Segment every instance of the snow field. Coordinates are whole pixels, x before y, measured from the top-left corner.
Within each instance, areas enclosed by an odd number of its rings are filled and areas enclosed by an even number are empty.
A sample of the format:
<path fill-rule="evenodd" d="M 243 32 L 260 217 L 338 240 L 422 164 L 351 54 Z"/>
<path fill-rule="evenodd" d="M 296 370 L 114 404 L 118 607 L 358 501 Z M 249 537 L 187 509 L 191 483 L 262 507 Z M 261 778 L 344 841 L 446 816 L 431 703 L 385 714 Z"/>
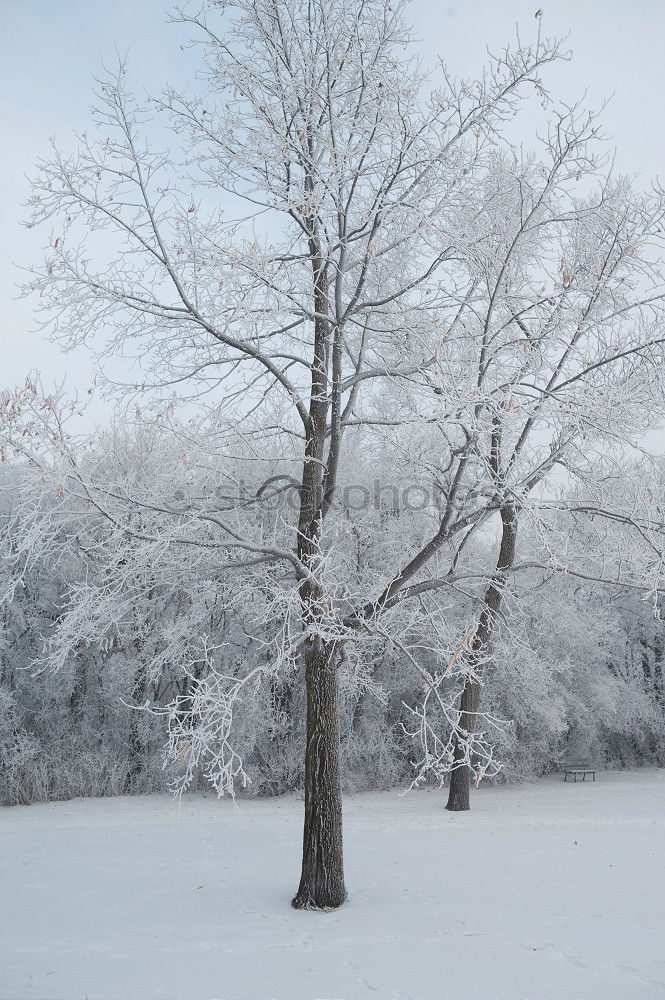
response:
<path fill-rule="evenodd" d="M 4 1000 L 172 1000 L 364 1000 L 510 1000 L 525 999 L 639 1000 L 665 997 L 665 771 L 600 772 L 596 783 L 565 784 L 553 776 L 528 786 L 480 788 L 467 815 L 444 812 L 445 794 L 434 790 L 363 794 L 345 799 L 346 870 L 350 901 L 338 911 L 325 914 L 292 911 L 288 903 L 298 882 L 302 803 L 295 797 L 233 803 L 209 797 L 183 798 L 181 805 L 167 797 L 84 800 L 0 809 L 0 899 L 1 903 L 0 996 Z"/>

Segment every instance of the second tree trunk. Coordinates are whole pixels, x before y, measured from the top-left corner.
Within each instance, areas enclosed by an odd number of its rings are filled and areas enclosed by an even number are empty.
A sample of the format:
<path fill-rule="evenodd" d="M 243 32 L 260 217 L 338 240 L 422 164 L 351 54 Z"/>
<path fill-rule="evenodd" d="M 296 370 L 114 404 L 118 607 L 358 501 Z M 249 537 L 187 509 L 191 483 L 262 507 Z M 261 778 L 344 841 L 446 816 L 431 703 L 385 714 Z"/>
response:
<path fill-rule="evenodd" d="M 470 666 L 473 673 L 477 674 L 490 650 L 497 615 L 500 609 L 505 583 L 505 571 L 513 566 L 516 552 L 517 516 L 514 506 L 508 504 L 500 510 L 502 526 L 501 540 L 495 575 L 486 590 L 477 629 L 472 643 L 470 655 Z M 470 809 L 470 768 L 464 761 L 465 753 L 463 745 L 464 735 L 458 732 L 454 738 L 453 763 L 446 809 L 452 811 L 465 811 Z M 459 729 L 471 734 L 475 730 L 480 692 L 479 682 L 472 677 L 467 677 L 460 701 Z"/>

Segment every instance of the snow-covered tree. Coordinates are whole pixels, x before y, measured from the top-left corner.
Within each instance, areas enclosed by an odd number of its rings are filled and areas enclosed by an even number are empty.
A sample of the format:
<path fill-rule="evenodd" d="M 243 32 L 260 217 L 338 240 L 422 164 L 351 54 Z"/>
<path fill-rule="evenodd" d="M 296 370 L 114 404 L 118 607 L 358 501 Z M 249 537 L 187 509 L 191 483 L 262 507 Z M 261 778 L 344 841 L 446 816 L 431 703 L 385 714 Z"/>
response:
<path fill-rule="evenodd" d="M 445 276 L 458 248 L 443 237 L 474 195 L 476 171 L 486 162 L 496 130 L 514 113 L 525 83 L 539 87 L 538 70 L 557 56 L 558 46 L 539 37 L 533 46 L 506 49 L 478 82 L 453 81 L 444 72 L 439 88 L 430 93 L 402 50 L 410 38 L 400 2 L 341 0 L 323 4 L 294 0 L 209 3 L 200 16 L 180 15 L 203 38 L 207 86 L 197 98 L 168 91 L 159 103 L 190 162 L 179 174 L 173 160 L 148 148 L 144 131 L 154 108 L 144 109 L 125 91 L 125 67 L 99 85 L 96 137 L 85 135 L 73 156 L 56 153 L 41 165 L 33 202 L 33 223 L 51 221 L 54 233 L 45 267 L 33 280 L 53 329 L 68 343 L 88 342 L 103 332 L 106 347 L 138 355 L 143 371 L 141 386 L 188 385 L 194 397 L 208 392 L 218 399 L 216 441 L 228 427 L 239 428 L 261 450 L 270 447 L 288 473 L 297 464 L 299 508 L 282 545 L 261 538 L 231 511 L 198 511 L 234 563 L 282 565 L 295 578 L 301 630 L 296 642 L 283 648 L 284 658 L 303 657 L 307 695 L 304 866 L 294 906 L 335 907 L 345 899 L 342 854 L 337 662 L 352 625 L 335 616 L 323 581 L 325 521 L 336 500 L 343 437 L 355 418 L 363 388 L 408 377 L 432 364 L 425 345 L 451 295 Z M 413 576 L 431 553 L 431 545 L 414 554 L 386 595 L 367 595 L 371 613 Z M 103 232 L 103 248 L 86 238 Z"/>
<path fill-rule="evenodd" d="M 15 563 L 37 551 L 74 554 L 89 567 L 72 581 L 46 653 L 52 667 L 69 665 L 84 642 L 116 644 L 135 658 L 128 698 L 136 707 L 170 688 L 170 751 L 186 785 L 201 764 L 219 791 L 232 791 L 259 753 L 257 717 L 270 719 L 269 732 L 289 735 L 299 696 L 306 705 L 303 866 L 295 907 L 332 908 L 344 901 L 340 740 L 358 746 L 340 723 L 340 700 L 357 720 L 367 711 L 366 693 L 390 702 L 390 686 L 404 695 L 387 712 L 398 742 L 412 732 L 421 743 L 417 777 L 453 775 L 453 796 L 466 794 L 470 766 L 479 780 L 499 769 L 478 710 L 479 684 L 504 616 L 520 621 L 519 577 L 540 583 L 552 569 L 605 580 L 583 543 L 564 559 L 553 543 L 563 531 L 561 519 L 620 522 L 639 537 L 636 559 L 626 564 L 612 536 L 612 582 L 660 591 L 657 501 L 636 488 L 632 509 L 616 497 L 606 505 L 602 465 L 610 446 L 626 447 L 657 393 L 662 289 L 654 252 L 663 214 L 662 192 L 639 197 L 598 162 L 596 119 L 579 109 L 557 109 L 544 91 L 539 72 L 561 54 L 558 43 L 542 37 L 504 49 L 478 81 L 457 81 L 443 69 L 433 84 L 409 62 L 410 35 L 400 0 L 234 0 L 207 4 L 200 15 L 178 15 L 202 40 L 205 70 L 199 94 L 170 91 L 144 108 L 127 91 L 125 65 L 99 83 L 95 134 L 81 135 L 76 153 L 53 152 L 36 177 L 32 223 L 52 225 L 47 257 L 29 287 L 40 295 L 46 325 L 67 345 L 88 343 L 100 353 L 133 357 L 138 375 L 125 392 L 142 407 L 133 433 L 113 432 L 87 450 L 68 440 L 59 407 L 29 386 L 4 400 L 4 440 L 37 468 L 46 490 L 26 500 Z M 535 91 L 550 115 L 538 152 L 514 151 L 505 137 L 524 96 Z M 142 748 L 133 715 L 125 786 L 131 789 Z M 157 117 L 183 155 L 152 152 Z M 416 677 L 417 701 L 395 679 L 396 667 Z M 430 490 L 419 510 L 404 501 L 414 487 Z M 173 392 L 189 410 L 147 402 Z M 522 560 L 518 530 L 536 539 Z M 499 556 L 491 555 L 495 519 L 501 522 Z"/>

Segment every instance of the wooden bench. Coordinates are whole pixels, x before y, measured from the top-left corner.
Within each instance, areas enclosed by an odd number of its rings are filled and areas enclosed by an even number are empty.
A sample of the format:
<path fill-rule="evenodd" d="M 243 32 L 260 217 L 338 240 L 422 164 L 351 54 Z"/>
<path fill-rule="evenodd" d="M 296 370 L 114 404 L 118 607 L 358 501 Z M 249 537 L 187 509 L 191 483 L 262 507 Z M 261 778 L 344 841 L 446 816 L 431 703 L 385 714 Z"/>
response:
<path fill-rule="evenodd" d="M 586 780 L 586 775 L 591 775 L 595 783 L 596 770 L 586 761 L 578 759 L 568 759 L 561 762 L 561 767 L 564 774 L 564 781 L 567 781 L 568 776 L 571 775 L 576 783 L 578 779 L 581 775 L 581 780 Z"/>

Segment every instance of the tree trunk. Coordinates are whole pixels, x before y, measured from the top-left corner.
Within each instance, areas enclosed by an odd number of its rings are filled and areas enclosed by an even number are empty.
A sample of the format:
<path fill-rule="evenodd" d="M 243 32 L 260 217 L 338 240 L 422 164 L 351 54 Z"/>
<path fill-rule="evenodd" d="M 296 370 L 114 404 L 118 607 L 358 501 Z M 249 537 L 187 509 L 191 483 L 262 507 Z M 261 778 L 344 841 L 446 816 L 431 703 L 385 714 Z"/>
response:
<path fill-rule="evenodd" d="M 307 709 L 305 763 L 305 811 L 301 881 L 291 905 L 299 909 L 330 909 L 340 906 L 346 898 L 343 869 L 342 812 L 337 661 L 338 646 L 322 639 L 317 630 L 325 598 L 319 577 L 322 524 L 334 495 L 341 437 L 340 383 L 341 379 L 341 350 L 340 327 L 332 322 L 327 265 L 322 249 L 318 219 L 315 213 L 307 221 L 308 241 L 313 278 L 314 330 L 314 353 L 311 370 L 311 391 L 303 467 L 298 530 L 298 557 L 309 572 L 300 582 L 303 627 L 309 634 L 304 651 Z M 307 169 L 304 180 L 305 192 L 313 194 L 315 189 L 312 174 Z M 314 141 L 309 133 L 307 139 L 311 163 L 315 161 Z M 328 363 L 332 361 L 332 387 L 329 378 Z M 329 454 L 324 461 L 326 440 Z"/>
<path fill-rule="evenodd" d="M 88 684 L 87 671 L 87 666 L 83 650 L 79 649 L 75 658 L 74 665 L 74 676 L 71 694 L 69 703 L 72 720 L 76 728 L 80 728 L 83 721 Z"/>
<path fill-rule="evenodd" d="M 665 658 L 665 652 L 663 640 L 662 626 L 659 622 L 656 628 L 656 632 L 654 646 L 654 694 L 656 702 L 659 706 L 663 706 L 665 699 L 665 689 L 663 681 L 663 662 Z"/>
<path fill-rule="evenodd" d="M 451 773 L 448 802 L 445 808 L 450 811 L 468 811 L 470 807 L 470 771 L 466 764 L 460 763 L 465 755 L 460 742 L 456 736 L 453 753 L 454 767 Z M 467 680 L 461 696 L 459 727 L 468 732 L 473 731 L 479 698 L 479 685 L 477 681 Z"/>
<path fill-rule="evenodd" d="M 516 549 L 517 519 L 516 511 L 512 505 L 501 508 L 502 531 L 500 548 L 495 575 L 486 590 L 482 609 L 470 653 L 470 664 L 475 674 L 490 648 L 496 618 L 501 606 L 505 581 L 502 571 L 510 568 L 514 562 Z M 468 811 L 470 807 L 470 770 L 467 764 L 461 763 L 465 757 L 462 741 L 457 734 L 454 740 L 453 757 L 454 767 L 451 773 L 448 802 L 445 808 L 450 811 Z M 458 728 L 472 734 L 475 728 L 480 692 L 479 682 L 470 676 L 465 683 L 460 702 L 460 714 Z"/>
<path fill-rule="evenodd" d="M 336 647 L 315 638 L 309 643 L 305 653 L 305 667 L 307 699 L 307 721 L 305 773 L 305 813 L 301 883 L 291 905 L 299 909 L 330 909 L 340 906 L 346 898 L 343 868 L 342 810 L 337 664 Z"/>

